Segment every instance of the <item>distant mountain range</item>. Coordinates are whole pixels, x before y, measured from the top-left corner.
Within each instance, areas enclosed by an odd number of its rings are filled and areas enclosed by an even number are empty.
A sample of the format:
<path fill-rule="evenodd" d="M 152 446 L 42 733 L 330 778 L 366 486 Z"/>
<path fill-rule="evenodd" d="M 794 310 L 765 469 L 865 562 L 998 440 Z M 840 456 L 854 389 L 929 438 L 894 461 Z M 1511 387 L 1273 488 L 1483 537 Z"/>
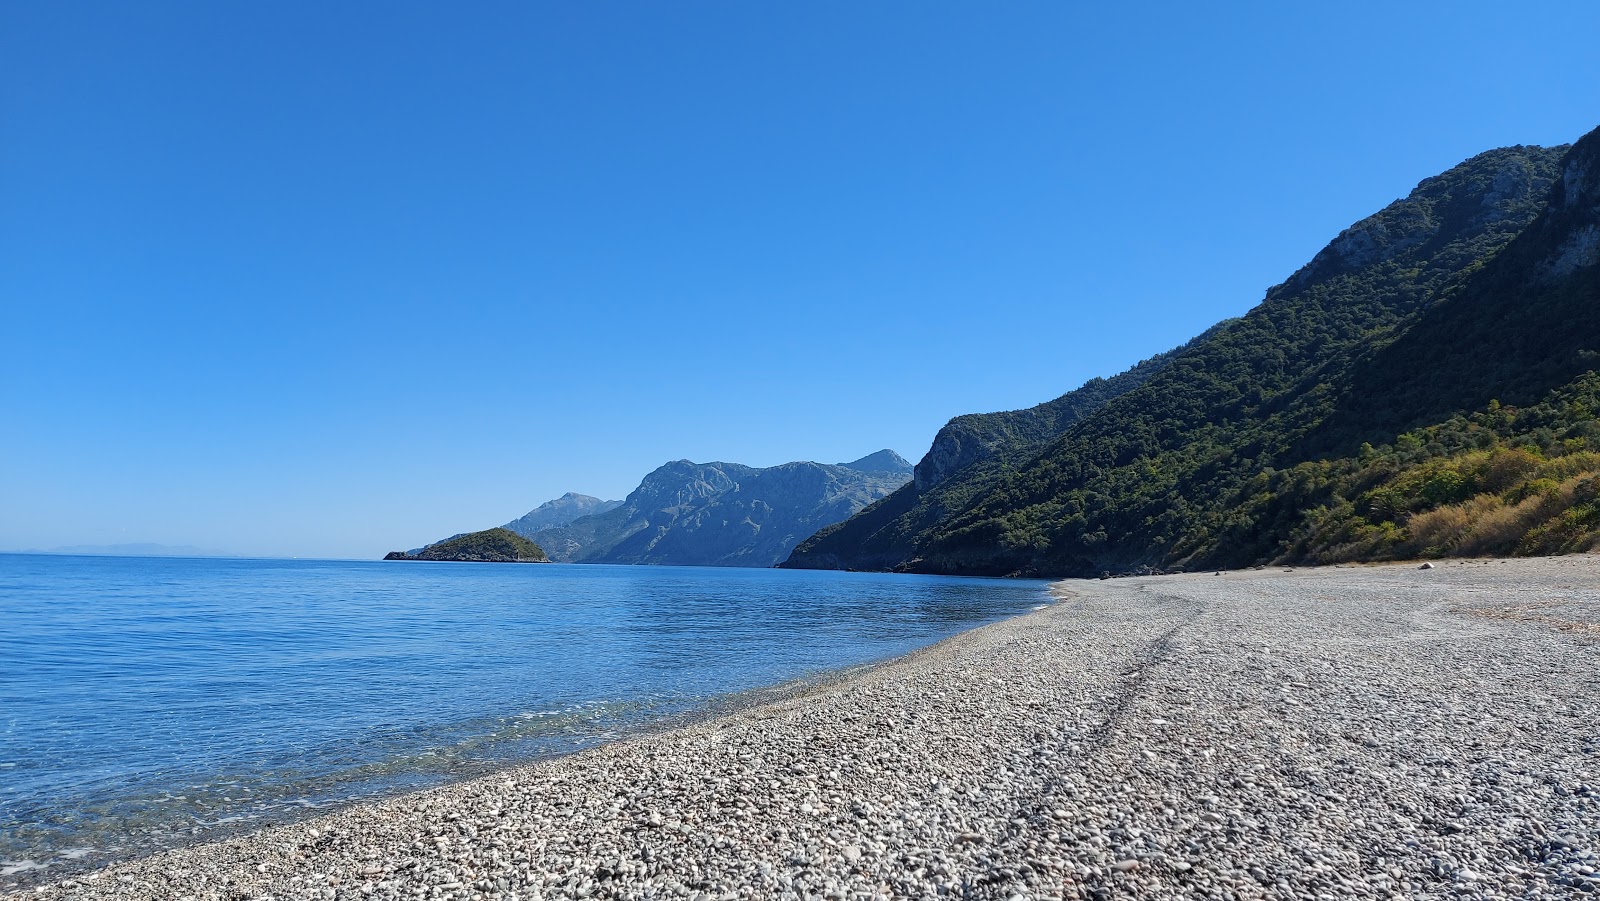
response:
<path fill-rule="evenodd" d="M 526 537 L 540 530 L 564 526 L 583 516 L 607 512 L 622 505 L 624 501 L 616 500 L 605 501 L 591 496 L 568 492 L 561 497 L 544 503 L 523 516 L 505 525 L 510 530 Z"/>
<path fill-rule="evenodd" d="M 912 464 L 891 450 L 883 450 L 851 462 L 835 464 L 797 462 L 762 468 L 719 462 L 699 464 L 686 460 L 670 462 L 649 473 L 624 501 L 609 501 L 570 492 L 506 524 L 504 528 L 532 541 L 555 562 L 770 567 L 785 559 L 796 545 L 821 528 L 843 520 L 910 481 Z M 426 548 L 409 553 L 424 556 Z"/>
<path fill-rule="evenodd" d="M 843 523 L 822 529 L 795 549 L 784 566 L 1002 575 L 1084 575 L 1283 562 L 1326 562 L 1466 554 L 1537 554 L 1590 550 L 1600 545 L 1600 252 L 1600 134 L 1597 130 L 1569 147 L 1513 147 L 1489 151 L 1419 184 L 1411 194 L 1347 229 L 1246 315 L 1220 324 L 1184 346 L 1028 410 L 958 417 L 942 429 L 909 484 Z"/>
<path fill-rule="evenodd" d="M 63 546 L 50 549 L 32 549 L 19 552 L 33 554 L 100 556 L 159 556 L 182 557 L 207 557 L 230 556 L 228 552 L 186 545 L 177 546 L 154 543 L 121 543 L 117 544 Z"/>

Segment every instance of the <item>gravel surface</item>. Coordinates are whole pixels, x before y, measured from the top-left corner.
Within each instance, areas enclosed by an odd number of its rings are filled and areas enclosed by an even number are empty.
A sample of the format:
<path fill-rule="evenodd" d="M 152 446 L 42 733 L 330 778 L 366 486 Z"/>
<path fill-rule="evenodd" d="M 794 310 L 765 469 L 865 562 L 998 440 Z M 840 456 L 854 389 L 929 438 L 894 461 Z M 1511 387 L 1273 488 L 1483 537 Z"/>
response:
<path fill-rule="evenodd" d="M 218 843 L 167 852 L 36 890 L 44 897 L 349 899 L 726 898 L 1099 898 L 1570 897 L 1600 893 L 1600 557 L 1543 560 L 1190 575 L 1063 583 L 1051 608 L 974 631 L 817 691 L 694 726 Z"/>

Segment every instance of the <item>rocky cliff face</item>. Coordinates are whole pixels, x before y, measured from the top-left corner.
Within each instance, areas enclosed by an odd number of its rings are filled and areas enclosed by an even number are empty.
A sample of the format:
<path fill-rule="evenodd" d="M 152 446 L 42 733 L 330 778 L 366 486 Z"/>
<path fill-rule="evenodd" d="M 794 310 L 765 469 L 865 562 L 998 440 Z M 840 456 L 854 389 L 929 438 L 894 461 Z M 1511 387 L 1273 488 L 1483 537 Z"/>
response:
<path fill-rule="evenodd" d="M 1600 265 L 1600 142 L 1591 137 L 1577 143 L 1564 165 L 1559 186 L 1545 215 L 1537 227 L 1553 246 L 1538 264 L 1540 278 L 1547 283 L 1575 274 L 1578 270 Z"/>
<path fill-rule="evenodd" d="M 923 492 L 930 490 L 961 469 L 992 456 L 999 450 L 1000 441 L 987 437 L 970 425 L 969 417 L 957 417 L 942 427 L 936 435 L 928 451 L 914 468 L 913 483 L 916 491 Z"/>
<path fill-rule="evenodd" d="M 650 473 L 619 507 L 534 533 L 531 537 L 556 560 L 565 562 L 768 567 L 782 561 L 794 546 L 823 527 L 845 519 L 909 481 L 909 464 L 889 450 L 843 466 L 801 462 L 759 469 L 738 464 L 673 461 Z M 893 466 L 899 460 L 899 469 L 853 468 L 857 463 L 864 467 Z"/>

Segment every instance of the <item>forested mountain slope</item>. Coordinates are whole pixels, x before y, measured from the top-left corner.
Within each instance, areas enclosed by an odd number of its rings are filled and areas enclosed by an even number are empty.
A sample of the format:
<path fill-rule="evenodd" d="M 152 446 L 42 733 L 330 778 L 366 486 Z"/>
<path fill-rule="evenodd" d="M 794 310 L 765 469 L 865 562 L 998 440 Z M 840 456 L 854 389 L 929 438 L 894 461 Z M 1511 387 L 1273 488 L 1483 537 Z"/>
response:
<path fill-rule="evenodd" d="M 955 417 L 938 432 L 930 450 L 915 467 L 915 479 L 881 501 L 845 521 L 825 527 L 801 546 L 805 553 L 793 555 L 782 565 L 799 568 L 893 569 L 904 560 L 903 548 L 918 534 L 935 526 L 949 511 L 963 508 L 991 483 L 1085 415 L 1142 384 L 1164 364 L 1171 354 L 1162 354 L 1108 379 L 1096 378 L 1070 393 L 1027 409 Z"/>
<path fill-rule="evenodd" d="M 1407 197 L 1349 228 L 1249 313 L 1173 352 L 1143 383 L 1102 403 L 1039 447 L 1013 441 L 985 460 L 940 475 L 938 508 L 905 490 L 798 547 L 786 565 L 999 574 L 1085 574 L 1155 567 L 1233 565 L 1299 557 L 1453 552 L 1448 542 L 1420 547 L 1411 532 L 1432 512 L 1473 498 L 1473 472 L 1457 473 L 1457 490 L 1406 498 L 1405 472 L 1453 458 L 1450 442 L 1477 442 L 1485 454 L 1513 449 L 1535 455 L 1492 480 L 1501 504 L 1523 504 L 1514 485 L 1542 479 L 1571 496 L 1574 459 L 1553 467 L 1552 458 L 1583 450 L 1588 383 L 1577 383 L 1597 348 L 1595 262 L 1600 225 L 1594 209 L 1600 138 L 1592 134 L 1570 148 L 1515 147 L 1489 151 L 1421 184 Z M 1381 524 L 1358 505 L 1384 479 L 1396 481 Z M 1556 445 L 1530 451 L 1527 438 L 1539 429 L 1562 436 Z M 1534 406 L 1524 411 L 1486 410 L 1490 400 Z M 1557 389 L 1565 400 L 1536 403 Z"/>

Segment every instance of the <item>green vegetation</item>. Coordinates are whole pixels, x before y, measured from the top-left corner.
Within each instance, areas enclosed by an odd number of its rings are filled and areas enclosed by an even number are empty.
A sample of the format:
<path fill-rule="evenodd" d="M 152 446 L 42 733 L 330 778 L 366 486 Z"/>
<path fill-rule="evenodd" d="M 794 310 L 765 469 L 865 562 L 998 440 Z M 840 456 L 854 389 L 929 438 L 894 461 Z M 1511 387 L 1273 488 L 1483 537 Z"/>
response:
<path fill-rule="evenodd" d="M 1600 267 L 1591 259 L 1600 229 L 1600 193 L 1592 183 L 1600 169 L 1600 132 L 1567 149 L 1517 147 L 1488 152 L 1420 185 L 1411 195 L 1347 230 L 1253 310 L 1176 351 L 1140 385 L 1100 404 L 1041 445 L 1017 441 L 931 485 L 907 488 L 798 547 L 786 565 L 997 574 L 1076 575 L 1156 568 L 1237 566 L 1279 560 L 1329 561 L 1447 554 L 1540 553 L 1587 548 L 1594 538 L 1592 431 L 1600 328 Z"/>
<path fill-rule="evenodd" d="M 1451 556 L 1540 555 L 1592 550 L 1600 540 L 1600 451 L 1600 384 L 1600 377 L 1590 371 L 1537 404 L 1520 410 L 1492 402 L 1481 411 L 1400 435 L 1391 446 L 1362 445 L 1356 456 L 1306 462 L 1283 471 L 1260 472 L 1233 498 L 1240 521 L 1277 524 L 1266 532 L 1284 536 L 1266 555 L 1285 561 L 1317 563 Z M 1202 551 L 1209 556 L 1221 556 L 1234 535 L 1224 534 Z"/>
<path fill-rule="evenodd" d="M 428 546 L 414 556 L 396 552 L 385 559 L 407 559 L 433 561 L 478 562 L 550 562 L 545 551 L 533 542 L 505 528 L 495 528 L 466 534 Z"/>
<path fill-rule="evenodd" d="M 1069 393 L 1027 409 L 983 414 L 968 414 L 954 418 L 939 431 L 929 452 L 917 467 L 917 484 L 924 492 L 972 464 L 999 458 L 1014 461 L 1020 460 L 1112 400 L 1142 385 L 1163 368 L 1176 351 L 1151 357 L 1110 378 L 1094 378 Z"/>
<path fill-rule="evenodd" d="M 939 431 L 932 448 L 916 468 L 916 479 L 848 520 L 822 528 L 802 547 L 825 549 L 804 555 L 805 563 L 797 563 L 795 557 L 780 565 L 801 568 L 834 568 L 891 569 L 902 559 L 900 549 L 939 523 L 948 511 L 966 507 L 994 483 L 1075 423 L 1112 400 L 1142 385 L 1165 365 L 1172 352 L 1148 359 L 1111 378 L 1096 378 L 1066 395 L 1025 410 L 957 416 Z M 834 539 L 832 544 L 848 544 L 851 556 L 847 564 L 828 553 L 826 537 L 844 529 L 843 540 Z"/>

